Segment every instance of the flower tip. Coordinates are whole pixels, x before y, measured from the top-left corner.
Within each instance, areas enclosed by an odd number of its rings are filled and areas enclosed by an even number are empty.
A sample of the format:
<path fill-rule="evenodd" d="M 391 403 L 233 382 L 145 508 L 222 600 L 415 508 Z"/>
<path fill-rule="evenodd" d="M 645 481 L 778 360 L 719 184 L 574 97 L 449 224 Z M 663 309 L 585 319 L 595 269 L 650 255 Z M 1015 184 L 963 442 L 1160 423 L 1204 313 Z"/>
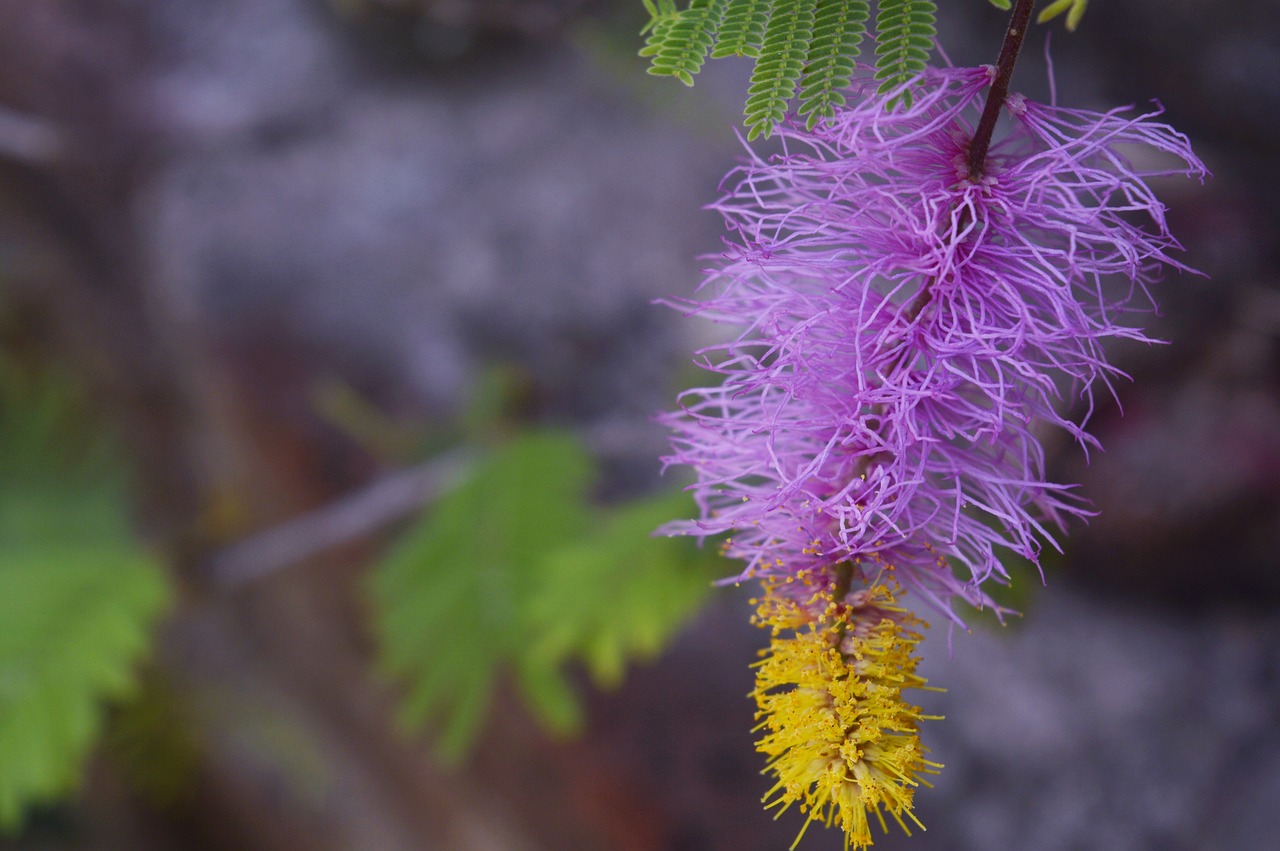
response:
<path fill-rule="evenodd" d="M 766 808 L 777 808 L 780 814 L 796 802 L 807 816 L 796 844 L 812 822 L 837 825 L 845 832 L 846 847 L 864 848 L 872 844 L 868 818 L 873 813 L 884 829 L 886 812 L 909 834 L 906 818 L 923 828 L 912 810 L 915 787 L 929 784 L 926 777 L 942 767 L 927 759 L 917 731 L 922 710 L 902 700 L 903 689 L 928 687 L 916 671 L 917 620 L 895 604 L 895 591 L 882 583 L 856 594 L 858 605 L 838 603 L 829 588 L 802 602 L 784 594 L 780 585 L 765 588 L 755 623 L 773 629 L 770 646 L 756 666 L 757 729 L 766 733 L 756 745 L 768 758 L 767 770 L 777 781 L 763 798 Z"/>

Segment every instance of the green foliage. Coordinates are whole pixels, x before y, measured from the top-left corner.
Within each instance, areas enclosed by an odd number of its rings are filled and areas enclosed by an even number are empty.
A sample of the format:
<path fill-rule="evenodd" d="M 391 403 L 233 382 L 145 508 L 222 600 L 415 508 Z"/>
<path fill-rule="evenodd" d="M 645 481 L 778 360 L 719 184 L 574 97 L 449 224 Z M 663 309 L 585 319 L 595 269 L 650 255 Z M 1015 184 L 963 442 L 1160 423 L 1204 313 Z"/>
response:
<path fill-rule="evenodd" d="M 123 513 L 123 484 L 108 442 L 89 428 L 73 384 L 59 378 L 26 375 L 0 359 L 0 625 L 0 828 L 16 828 L 27 805 L 57 798 L 74 787 L 81 761 L 101 731 L 103 702 L 125 698 L 133 688 L 133 665 L 148 647 L 150 631 L 168 596 L 162 571 L 130 535 Z"/>
<path fill-rule="evenodd" d="M 458 757 L 472 740 L 490 697 L 498 665 L 517 656 L 524 641 L 521 606 L 535 580 L 539 555 L 584 533 L 590 521 L 583 503 L 591 472 L 587 457 L 571 439 L 557 434 L 535 434 L 508 444 L 481 463 L 470 479 L 436 504 L 375 574 L 373 590 L 386 670 L 410 682 L 402 714 L 410 725 L 435 717 L 443 720 L 439 746 L 446 756 Z"/>
<path fill-rule="evenodd" d="M 548 555 L 543 563 L 543 584 L 529 600 L 530 633 L 538 639 L 531 651 L 555 665 L 571 658 L 581 660 L 598 684 L 608 687 L 621 683 L 627 661 L 650 659 L 661 651 L 672 631 L 690 617 L 705 598 L 719 559 L 714 548 L 702 547 L 687 537 L 653 537 L 652 530 L 675 517 L 690 515 L 694 505 L 685 493 L 675 492 L 623 505 L 605 513 L 588 535 Z"/>
<path fill-rule="evenodd" d="M 689 86 L 693 86 L 693 75 L 699 72 L 714 41 L 714 34 L 721 22 L 725 0 L 693 0 L 687 10 L 677 13 L 672 0 L 659 0 L 656 6 L 649 0 L 645 0 L 654 21 L 652 32 L 646 46 L 640 51 L 641 56 L 652 56 L 651 73 L 674 76 Z"/>
<path fill-rule="evenodd" d="M 587 499 L 594 472 L 590 458 L 572 436 L 554 432 L 532 432 L 515 437 L 478 462 L 470 478 L 432 507 L 372 575 L 371 589 L 385 672 L 406 683 L 403 720 L 412 727 L 430 721 L 438 730 L 438 748 L 445 759 L 460 758 L 477 735 L 499 676 L 510 673 L 527 705 L 553 731 L 568 732 L 580 725 L 581 711 L 564 671 L 565 662 L 581 659 L 601 682 L 615 682 L 625 659 L 653 654 L 694 608 L 712 578 L 705 554 L 649 534 L 658 523 L 691 510 L 687 497 L 679 508 L 667 500 L 608 509 L 593 508 Z"/>
<path fill-rule="evenodd" d="M 883 94 L 902 87 L 925 69 L 935 38 L 936 5 L 931 0 L 880 0 L 877 17 L 876 79 L 882 81 L 878 91 Z M 909 103 L 911 96 L 909 90 L 903 90 L 900 98 Z"/>
<path fill-rule="evenodd" d="M 776 0 L 750 81 L 746 106 L 746 123 L 750 139 L 774 127 L 785 115 L 787 103 L 793 96 L 804 69 L 805 60 L 813 34 L 816 0 Z"/>
<path fill-rule="evenodd" d="M 712 58 L 721 58 L 732 56 L 759 57 L 760 49 L 773 6 L 773 0 L 740 0 L 728 3 L 714 49 L 711 54 Z"/>
<path fill-rule="evenodd" d="M 689 85 L 707 57 L 745 56 L 755 58 L 745 113 L 749 138 L 769 134 L 786 113 L 787 105 L 799 90 L 799 115 L 807 117 L 810 128 L 844 102 L 842 90 L 848 87 L 870 14 L 870 0 L 692 0 L 687 8 L 678 8 L 676 0 L 643 0 L 651 18 L 645 28 L 649 38 L 640 54 L 653 58 L 649 73 L 674 76 Z M 879 0 L 877 76 L 884 91 L 898 87 L 922 71 L 932 46 L 936 6 L 925 0 Z"/>
<path fill-rule="evenodd" d="M 1086 9 L 1088 0 L 1056 0 L 1042 10 L 1037 18 L 1037 23 L 1045 23 L 1066 12 L 1066 29 L 1071 32 L 1076 29 Z"/>
<path fill-rule="evenodd" d="M 692 0 L 682 10 L 675 0 L 642 0 L 651 17 L 643 30 L 649 34 L 640 55 L 653 58 L 648 73 L 676 77 L 689 86 L 707 58 L 738 56 L 755 58 L 745 111 L 748 139 L 770 135 L 799 89 L 799 115 L 806 118 L 810 129 L 846 101 L 842 91 L 849 86 L 870 13 L 870 0 Z M 926 68 L 936 34 L 936 4 L 931 0 L 877 0 L 875 78 L 882 94 L 903 88 L 897 99 L 910 104 L 911 90 L 905 86 Z M 1089 0 L 1053 0 L 1036 18 L 1041 24 L 1065 13 L 1067 30 L 1075 31 Z M 1012 0 L 988 0 L 999 9 L 1010 10 Z"/>
<path fill-rule="evenodd" d="M 832 114 L 834 107 L 843 105 L 846 100 L 841 90 L 849 85 L 869 14 L 869 5 L 865 2 L 848 2 L 844 0 L 820 0 L 816 10 L 812 41 L 800 93 L 801 104 L 800 114 L 808 114 L 807 128 L 812 129 L 821 117 Z"/>

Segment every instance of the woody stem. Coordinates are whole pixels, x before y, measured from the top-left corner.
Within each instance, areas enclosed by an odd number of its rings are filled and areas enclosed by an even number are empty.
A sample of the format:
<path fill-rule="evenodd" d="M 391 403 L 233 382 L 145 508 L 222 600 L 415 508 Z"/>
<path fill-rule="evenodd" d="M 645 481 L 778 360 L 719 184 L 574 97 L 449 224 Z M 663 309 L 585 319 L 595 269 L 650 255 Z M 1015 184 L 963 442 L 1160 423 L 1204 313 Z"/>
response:
<path fill-rule="evenodd" d="M 996 65 L 995 77 L 991 85 L 980 121 L 970 144 L 968 161 L 970 179 L 976 180 L 981 177 L 992 137 L 998 117 L 1007 97 L 1014 67 L 1028 28 L 1035 0 L 1017 0 Z"/>

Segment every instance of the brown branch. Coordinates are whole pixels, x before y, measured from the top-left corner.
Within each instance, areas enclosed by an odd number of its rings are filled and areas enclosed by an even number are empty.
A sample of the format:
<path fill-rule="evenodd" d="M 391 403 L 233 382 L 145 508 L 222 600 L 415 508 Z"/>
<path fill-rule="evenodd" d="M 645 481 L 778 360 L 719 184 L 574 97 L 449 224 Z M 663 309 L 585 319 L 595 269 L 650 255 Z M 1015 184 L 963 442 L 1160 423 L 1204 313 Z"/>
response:
<path fill-rule="evenodd" d="M 475 460 L 471 451 L 454 450 L 416 467 L 393 472 L 354 492 L 296 518 L 250 536 L 215 553 L 204 564 L 204 578 L 218 591 L 233 591 L 341 545 L 360 540 L 406 518 L 444 495 L 467 475 Z M 657 434 L 645 425 L 623 420 L 599 422 L 579 434 L 588 447 L 599 456 L 629 451 Z"/>
<path fill-rule="evenodd" d="M 969 175 L 971 180 L 979 180 L 982 174 L 995 125 L 1008 94 L 1010 81 L 1030 20 L 1035 0 L 1017 0 L 996 65 L 996 74 L 989 91 L 985 106 L 969 150 Z"/>
<path fill-rule="evenodd" d="M 205 567 L 207 578 L 214 587 L 226 591 L 234 590 L 342 544 L 360 539 L 412 514 L 416 510 L 440 497 L 464 477 L 472 462 L 467 452 L 457 451 L 445 454 L 417 467 L 391 473 L 363 489 L 313 511 L 252 536 L 214 554 Z"/>

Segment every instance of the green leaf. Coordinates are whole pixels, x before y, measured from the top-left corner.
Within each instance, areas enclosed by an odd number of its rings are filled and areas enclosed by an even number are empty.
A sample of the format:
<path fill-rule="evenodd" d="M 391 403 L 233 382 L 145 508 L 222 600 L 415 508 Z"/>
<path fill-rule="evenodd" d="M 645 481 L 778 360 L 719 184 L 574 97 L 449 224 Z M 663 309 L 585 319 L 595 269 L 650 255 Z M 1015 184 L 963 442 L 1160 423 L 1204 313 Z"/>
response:
<path fill-rule="evenodd" d="M 768 21 L 773 8 L 773 0 L 730 0 L 725 10 L 715 46 L 711 54 L 712 58 L 721 58 L 729 56 L 741 56 L 758 57 Z"/>
<path fill-rule="evenodd" d="M 997 8 L 1007 11 L 1011 9 L 1011 0 L 989 0 L 990 3 Z"/>
<path fill-rule="evenodd" d="M 669 11 L 656 18 L 649 40 L 639 54 L 652 57 L 650 74 L 675 76 L 687 85 L 693 86 L 693 75 L 699 72 L 711 48 L 724 11 L 725 0 L 692 0 L 690 7 L 682 12 Z"/>
<path fill-rule="evenodd" d="M 133 682 L 133 665 L 149 646 L 151 626 L 168 598 L 163 576 L 158 567 L 126 542 L 103 540 L 48 540 L 23 546 L 0 545 L 0 675 L 0 827 L 15 827 L 26 805 L 58 798 L 72 789 L 78 777 L 80 763 L 101 732 L 101 703 L 127 697 Z"/>
<path fill-rule="evenodd" d="M 674 76 L 691 85 L 710 50 L 710 57 L 747 56 L 755 59 L 745 112 L 749 138 L 770 135 L 800 87 L 799 115 L 808 117 L 809 128 L 846 101 L 843 91 L 850 83 L 870 13 L 870 0 L 694 0 L 682 11 L 673 0 L 643 0 L 651 18 L 643 31 L 649 34 L 641 55 L 653 57 L 650 73 Z M 881 93 L 900 88 L 923 70 L 933 47 L 935 4 L 926 0 L 880 0 L 878 19 L 877 79 L 881 81 Z M 1007 9 L 1009 0 L 991 0 Z M 909 91 L 900 96 L 909 100 Z"/>
<path fill-rule="evenodd" d="M 530 602 L 530 635 L 537 637 L 532 652 L 549 663 L 580 659 L 600 686 L 614 686 L 620 681 L 628 660 L 653 658 L 705 599 L 722 565 L 713 548 L 700 546 L 689 538 L 654 536 L 652 530 L 676 517 L 691 516 L 693 501 L 684 493 L 674 493 L 631 503 L 608 510 L 590 535 L 547 556 L 544 570 L 545 582 Z"/>
<path fill-rule="evenodd" d="M 767 137 L 785 114 L 787 103 L 795 95 L 813 34 L 816 0 L 777 0 L 766 28 L 760 56 L 757 60 L 750 81 L 745 113 L 749 140 L 762 134 Z"/>
<path fill-rule="evenodd" d="M 454 760 L 464 754 L 482 723 L 492 689 L 503 664 L 518 657 L 524 640 L 523 605 L 538 577 L 539 562 L 548 553 L 585 533 L 592 520 L 585 500 L 592 473 L 591 461 L 573 437 L 555 432 L 537 432 L 517 437 L 485 458 L 467 481 L 436 503 L 373 575 L 372 586 L 385 669 L 408 685 L 402 716 L 411 726 L 435 719 L 443 730 L 438 743 L 443 757 Z"/>
<path fill-rule="evenodd" d="M 1056 0 L 1042 10 L 1037 17 L 1037 23 L 1045 23 L 1055 18 L 1067 11 L 1066 29 L 1073 32 L 1077 27 L 1086 9 L 1088 0 Z"/>
<path fill-rule="evenodd" d="M 406 686 L 400 715 L 408 726 L 430 723 L 436 728 L 438 752 L 449 761 L 463 756 L 482 727 L 490 697 L 500 676 L 511 675 L 529 709 L 553 732 L 569 733 L 581 726 L 582 709 L 564 670 L 567 663 L 582 662 L 599 683 L 617 684 L 630 661 L 654 656 L 706 595 L 718 564 L 713 551 L 685 538 L 653 537 L 655 527 L 694 511 L 690 497 L 676 493 L 599 510 L 587 502 L 593 467 L 581 445 L 568 434 L 537 432 L 516 437 L 480 462 L 469 479 L 434 505 L 372 574 L 371 593 L 384 670 Z"/>
<path fill-rule="evenodd" d="M 876 79 L 881 81 L 879 93 L 884 94 L 898 89 L 923 72 L 934 45 L 936 6 L 931 0 L 880 0 L 877 19 Z M 900 97 L 906 104 L 911 102 L 910 89 L 904 89 Z"/>
<path fill-rule="evenodd" d="M 583 722 L 583 713 L 576 694 L 558 665 L 550 664 L 531 653 L 523 653 L 517 663 L 517 683 L 528 706 L 548 729 L 557 734 L 564 735 L 580 730 Z"/>
<path fill-rule="evenodd" d="M 169 595 L 163 571 L 131 536 L 122 508 L 126 503 L 122 476 L 109 462 L 114 456 L 104 435 L 90 431 L 75 387 L 59 377 L 23 375 L 4 362 L 0 366 L 0 579 L 0 829 L 16 828 L 27 806 L 56 799 L 74 789 L 82 760 L 101 734 L 103 703 L 128 697 L 134 685 L 133 667 L 149 646 L 151 630 Z M 74 434 L 82 439 L 70 446 L 63 442 Z"/>
<path fill-rule="evenodd" d="M 819 0 L 815 16 L 812 41 L 808 50 L 805 72 L 800 91 L 801 104 L 800 115 L 808 115 L 807 127 L 811 130 L 821 118 L 832 115 L 836 106 L 844 105 L 846 100 L 841 90 L 849 86 L 869 14 L 869 4 L 863 0 Z"/>

